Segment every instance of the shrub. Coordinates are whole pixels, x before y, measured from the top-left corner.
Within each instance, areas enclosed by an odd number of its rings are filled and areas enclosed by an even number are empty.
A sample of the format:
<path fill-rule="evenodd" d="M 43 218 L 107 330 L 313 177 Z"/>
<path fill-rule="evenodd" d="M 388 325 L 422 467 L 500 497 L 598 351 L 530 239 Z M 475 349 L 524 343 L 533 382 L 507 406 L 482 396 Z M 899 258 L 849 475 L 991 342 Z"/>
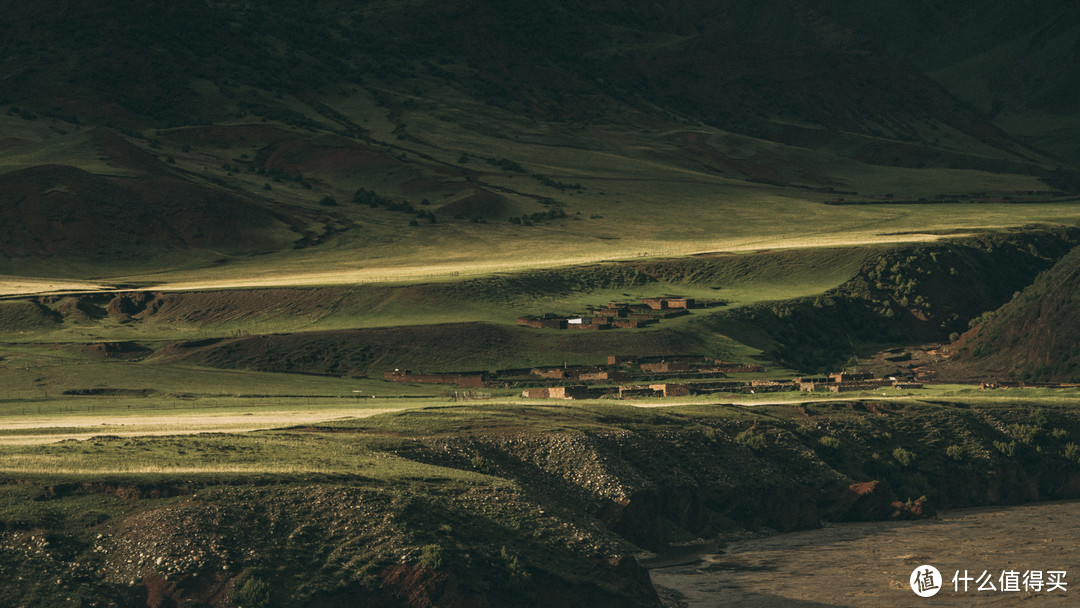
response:
<path fill-rule="evenodd" d="M 1024 445 L 1030 445 L 1033 443 L 1038 430 L 1037 428 L 1031 425 L 1023 424 L 1012 424 L 1007 427 L 1008 432 L 1015 440 Z"/>
<path fill-rule="evenodd" d="M 444 552 L 442 547 L 437 544 L 430 544 L 422 547 L 420 561 L 421 565 L 431 569 L 436 570 L 442 567 L 444 558 Z"/>
<path fill-rule="evenodd" d="M 237 593 L 236 598 L 237 603 L 240 608 L 268 608 L 271 604 L 271 593 L 269 585 L 257 577 L 252 576 L 246 579 L 240 587 Z"/>
<path fill-rule="evenodd" d="M 767 448 L 768 443 L 765 436 L 756 432 L 752 429 L 748 429 L 739 433 L 735 436 L 735 440 L 743 445 L 756 452 L 761 451 Z"/>
<path fill-rule="evenodd" d="M 835 437 L 827 436 L 823 436 L 818 439 L 818 444 L 823 447 L 832 450 L 839 450 L 841 446 L 841 441 Z"/>
<path fill-rule="evenodd" d="M 965 450 L 963 446 L 952 444 L 954 445 L 949 445 L 946 449 L 946 455 L 956 461 L 959 462 L 963 461 L 965 454 Z"/>
<path fill-rule="evenodd" d="M 1056 428 L 1051 431 L 1052 438 L 1059 440 L 1066 438 L 1069 434 L 1067 430 L 1059 428 Z"/>
<path fill-rule="evenodd" d="M 470 463 L 474 470 L 487 474 L 492 474 L 493 468 L 490 462 L 486 460 L 481 454 L 474 454 L 470 460 Z"/>
<path fill-rule="evenodd" d="M 1065 444 L 1063 454 L 1065 458 L 1074 461 L 1080 462 L 1080 445 L 1072 442 Z"/>
<path fill-rule="evenodd" d="M 993 445 L 999 452 L 1008 457 L 1013 457 L 1016 449 L 1016 441 L 1014 440 L 1007 443 L 1002 441 L 993 441 Z"/>
<path fill-rule="evenodd" d="M 507 573 L 509 579 L 514 583 L 520 583 L 529 579 L 530 573 L 525 569 L 517 555 L 509 551 L 504 545 L 500 551 L 500 555 Z"/>
<path fill-rule="evenodd" d="M 901 447 L 897 447 L 892 454 L 894 460 L 903 467 L 908 467 L 915 462 L 915 454 L 912 452 Z"/>

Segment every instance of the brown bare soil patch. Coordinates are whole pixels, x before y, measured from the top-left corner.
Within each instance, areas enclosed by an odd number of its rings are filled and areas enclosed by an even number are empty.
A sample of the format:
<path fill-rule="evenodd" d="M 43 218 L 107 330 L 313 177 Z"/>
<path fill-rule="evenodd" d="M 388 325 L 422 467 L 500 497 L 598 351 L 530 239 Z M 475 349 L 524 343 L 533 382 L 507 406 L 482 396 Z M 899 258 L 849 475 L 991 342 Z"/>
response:
<path fill-rule="evenodd" d="M 111 167 L 137 169 L 149 173 L 166 173 L 172 170 L 168 166 L 153 155 L 132 143 L 111 130 L 102 130 L 95 138 L 95 144 L 99 152 L 108 159 Z"/>
<path fill-rule="evenodd" d="M 0 251 L 9 258 L 48 256 L 89 261 L 99 258 L 112 262 L 135 261 L 142 263 L 172 250 L 195 248 L 213 249 L 225 253 L 248 253 L 275 250 L 291 244 L 266 234 L 280 231 L 284 224 L 272 213 L 238 195 L 158 173 L 143 177 L 105 177 L 67 166 L 45 165 L 0 175 L 0 223 L 4 228 Z M 117 139 L 116 156 L 125 155 L 122 164 L 152 167 L 138 157 L 144 152 L 133 146 L 127 148 Z"/>
<path fill-rule="evenodd" d="M 509 200 L 497 194 L 484 190 L 479 190 L 474 194 L 445 205 L 439 209 L 441 215 L 459 215 L 469 218 L 478 216 L 486 218 L 502 218 L 510 214 L 512 208 Z"/>

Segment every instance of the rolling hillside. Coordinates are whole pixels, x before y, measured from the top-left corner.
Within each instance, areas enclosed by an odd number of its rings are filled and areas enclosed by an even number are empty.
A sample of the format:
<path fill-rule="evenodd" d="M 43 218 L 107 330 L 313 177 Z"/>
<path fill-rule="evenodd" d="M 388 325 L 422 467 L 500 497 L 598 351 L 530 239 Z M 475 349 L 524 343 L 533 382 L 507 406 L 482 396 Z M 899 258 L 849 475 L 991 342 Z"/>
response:
<path fill-rule="evenodd" d="M 715 235 L 790 235 L 807 219 L 812 233 L 879 225 L 897 218 L 893 210 L 821 207 L 834 199 L 1046 203 L 1055 191 L 1077 189 L 1069 162 L 1030 147 L 1029 130 L 1010 131 L 1008 122 L 930 77 L 982 51 L 971 39 L 947 55 L 955 63 L 929 66 L 936 34 L 975 16 L 971 7 L 927 10 L 918 37 L 883 36 L 886 24 L 913 18 L 906 9 L 854 15 L 828 3 L 814 7 L 792 0 L 659 3 L 589 3 L 543 0 L 523 9 L 492 0 L 463 4 L 376 1 L 361 5 L 325 0 L 304 5 L 276 1 L 243 6 L 225 2 L 97 4 L 81 1 L 11 5 L 0 17 L 0 50 L 7 59 L 0 69 L 1 176 L 14 186 L 1 212 L 12 233 L 4 241 L 0 271 L 14 275 L 129 276 L 138 264 L 148 273 L 240 261 L 244 277 L 260 272 L 247 256 L 276 250 L 272 268 L 344 265 L 342 258 L 429 261 L 436 252 L 466 248 L 489 260 L 546 242 L 563 257 L 593 248 L 603 260 L 656 252 L 719 250 Z M 971 210 L 940 223 L 932 205 L 894 230 L 935 230 L 947 226 L 995 227 L 1028 221 L 1076 220 L 1065 208 L 1033 207 L 993 216 Z M 1010 103 L 1011 116 L 1036 116 L 1063 85 Z M 70 224 L 75 218 L 101 241 L 71 267 L 72 252 L 87 245 Z M 990 40 L 1011 14 L 1003 9 L 978 18 Z M 73 183 L 71 197 L 34 177 L 58 171 Z M 1057 44 L 1038 56 L 1046 66 L 1069 57 Z M 1044 21 L 1017 21 L 1018 36 L 1033 34 Z M 612 243 L 633 233 L 642 246 Z M 87 218 L 65 211 L 73 205 L 86 210 Z M 416 252 L 415 241 L 431 244 L 431 251 Z M 131 260 L 108 268 L 98 261 Z"/>

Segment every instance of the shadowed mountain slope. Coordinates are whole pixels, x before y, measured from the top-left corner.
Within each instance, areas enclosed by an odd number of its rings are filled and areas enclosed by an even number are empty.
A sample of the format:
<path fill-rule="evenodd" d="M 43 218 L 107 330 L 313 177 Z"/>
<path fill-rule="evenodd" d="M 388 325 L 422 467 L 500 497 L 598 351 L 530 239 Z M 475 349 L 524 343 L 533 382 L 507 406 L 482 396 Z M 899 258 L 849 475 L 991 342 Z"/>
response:
<path fill-rule="evenodd" d="M 1080 382 L 1080 249 L 1074 249 L 1053 267 L 1040 275 L 1034 282 L 1001 308 L 981 316 L 981 322 L 952 346 L 958 350 L 956 359 L 965 364 L 974 372 L 1016 378 L 1029 381 Z"/>
<path fill-rule="evenodd" d="M 344 82 L 380 89 L 439 96 L 436 86 L 448 86 L 485 103 L 544 120 L 597 120 L 615 111 L 670 116 L 670 111 L 728 129 L 769 137 L 796 137 L 783 129 L 837 130 L 935 147 L 930 125 L 947 126 L 969 140 L 1022 157 L 1033 156 L 972 110 L 955 99 L 911 63 L 883 51 L 870 30 L 842 23 L 843 16 L 793 0 L 657 3 L 583 3 L 572 0 L 541 0 L 524 7 L 494 0 L 463 3 L 370 2 L 362 5 L 324 0 L 303 6 L 277 1 L 241 7 L 227 3 L 120 3 L 50 2 L 12 6 L 0 22 L 9 67 L 4 70 L 6 101 L 50 107 L 56 113 L 95 116 L 99 119 L 166 126 L 221 119 L 231 110 L 310 124 L 297 111 L 266 95 L 240 94 L 243 87 L 316 99 Z M 230 103 L 214 103 L 224 94 Z"/>

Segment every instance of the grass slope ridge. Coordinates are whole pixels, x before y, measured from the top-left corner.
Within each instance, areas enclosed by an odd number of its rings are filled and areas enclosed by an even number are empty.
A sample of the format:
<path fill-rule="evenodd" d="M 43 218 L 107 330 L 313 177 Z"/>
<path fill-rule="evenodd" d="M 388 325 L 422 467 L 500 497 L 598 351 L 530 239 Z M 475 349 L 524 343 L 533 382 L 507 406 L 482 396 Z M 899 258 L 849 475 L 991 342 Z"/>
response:
<path fill-rule="evenodd" d="M 1080 247 L 1073 250 L 1050 269 L 1039 275 L 1036 280 L 1002 307 L 981 317 L 981 322 L 963 336 L 952 346 L 957 352 L 957 361 L 967 364 L 977 373 L 996 374 L 1027 381 L 1080 382 Z"/>
<path fill-rule="evenodd" d="M 453 324 L 347 330 L 247 337 L 180 343 L 163 348 L 157 355 L 157 361 L 180 361 L 220 368 L 352 376 L 379 376 L 387 369 L 405 367 L 428 371 L 463 371 L 529 367 L 533 365 L 596 364 L 606 360 L 606 356 L 615 353 L 641 353 L 669 355 L 700 351 L 711 346 L 706 338 L 684 331 L 541 332 L 527 328 L 478 323 Z"/>

